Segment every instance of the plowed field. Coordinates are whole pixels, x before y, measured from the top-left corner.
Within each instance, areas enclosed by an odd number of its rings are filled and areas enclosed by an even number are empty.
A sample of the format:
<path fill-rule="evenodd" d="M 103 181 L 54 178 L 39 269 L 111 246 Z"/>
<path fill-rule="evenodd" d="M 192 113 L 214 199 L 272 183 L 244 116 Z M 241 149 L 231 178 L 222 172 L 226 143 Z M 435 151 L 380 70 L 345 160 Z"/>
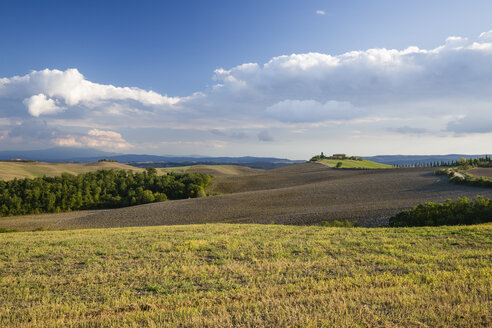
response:
<path fill-rule="evenodd" d="M 492 189 L 451 184 L 443 177 L 433 176 L 433 168 L 390 169 L 386 170 L 342 170 L 332 169 L 320 164 L 307 163 L 241 176 L 219 177 L 214 186 L 214 192 L 226 194 L 202 198 L 163 202 L 118 209 L 4 218 L 0 219 L 0 227 L 28 230 L 40 227 L 52 229 L 95 228 L 210 223 L 226 222 L 239 223 L 313 224 L 324 221 L 347 219 L 368 227 L 373 226 L 386 225 L 389 217 L 404 209 L 429 201 L 438 202 L 465 196 L 473 198 L 477 195 L 492 197 Z"/>
<path fill-rule="evenodd" d="M 475 175 L 473 176 L 482 177 L 487 177 L 492 178 L 492 167 L 490 168 L 476 168 L 469 171 L 467 172 L 469 173 Z"/>

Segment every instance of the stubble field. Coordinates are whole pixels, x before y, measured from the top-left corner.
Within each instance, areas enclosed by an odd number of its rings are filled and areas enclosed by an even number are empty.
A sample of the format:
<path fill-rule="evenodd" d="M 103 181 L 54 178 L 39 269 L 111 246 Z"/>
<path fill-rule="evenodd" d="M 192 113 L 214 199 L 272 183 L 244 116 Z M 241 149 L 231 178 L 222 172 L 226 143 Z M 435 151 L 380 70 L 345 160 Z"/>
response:
<path fill-rule="evenodd" d="M 199 225 L 90 230 L 28 232 L 0 234 L 0 326 L 7 327 L 300 327 L 486 327 L 491 326 L 492 225 L 456 227 L 408 228 L 333 228 L 308 226 L 206 224 Z"/>

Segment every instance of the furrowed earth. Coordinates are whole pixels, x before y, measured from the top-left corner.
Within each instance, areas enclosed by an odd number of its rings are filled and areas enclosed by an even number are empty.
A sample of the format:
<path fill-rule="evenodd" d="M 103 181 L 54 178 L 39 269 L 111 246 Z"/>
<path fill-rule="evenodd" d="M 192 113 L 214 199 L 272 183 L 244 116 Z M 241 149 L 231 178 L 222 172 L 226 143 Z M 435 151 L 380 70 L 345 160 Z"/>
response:
<path fill-rule="evenodd" d="M 492 167 L 488 167 L 490 168 L 475 168 L 471 170 L 467 171 L 467 173 L 469 173 L 475 176 L 480 177 L 485 177 L 492 178 Z"/>
<path fill-rule="evenodd" d="M 266 171 L 243 168 L 236 169 L 215 167 L 188 168 L 184 170 L 206 171 L 215 170 L 223 173 L 216 175 L 208 189 L 209 193 L 215 196 L 158 203 L 115 209 L 29 216 L 0 218 L 0 228 L 30 230 L 41 227 L 45 229 L 75 229 L 213 223 L 269 223 L 299 225 L 306 225 L 335 220 L 348 220 L 366 227 L 383 226 L 388 224 L 388 218 L 399 212 L 424 202 L 439 202 L 465 196 L 474 199 L 477 195 L 492 198 L 492 189 L 451 184 L 443 177 L 435 176 L 433 168 L 381 169 L 373 170 L 335 169 L 317 163 L 304 163 Z"/>

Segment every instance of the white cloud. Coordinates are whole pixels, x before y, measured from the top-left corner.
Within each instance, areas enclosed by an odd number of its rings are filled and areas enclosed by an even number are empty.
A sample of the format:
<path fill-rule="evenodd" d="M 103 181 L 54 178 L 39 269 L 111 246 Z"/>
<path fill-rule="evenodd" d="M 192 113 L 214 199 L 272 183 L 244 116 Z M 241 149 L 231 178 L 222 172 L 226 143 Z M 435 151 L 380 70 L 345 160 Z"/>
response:
<path fill-rule="evenodd" d="M 188 152 L 199 152 L 203 136 L 197 131 L 210 131 L 228 142 L 215 148 L 234 151 L 240 145 L 256 140 L 273 141 L 271 130 L 275 135 L 275 142 L 255 143 L 269 151 L 289 138 L 293 131 L 309 127 L 304 134 L 296 133 L 300 145 L 315 145 L 314 140 L 326 140 L 328 135 L 337 129 L 338 142 L 351 136 L 338 132 L 359 130 L 367 142 L 392 133 L 402 138 L 442 138 L 479 134 L 488 135 L 492 108 L 492 30 L 481 34 L 478 38 L 449 37 L 434 49 L 423 49 L 413 46 L 400 50 L 382 48 L 352 51 L 340 54 L 332 54 L 312 52 L 277 56 L 263 63 L 246 63 L 230 68 L 219 68 L 214 73 L 214 86 L 184 98 L 171 97 L 143 89 L 100 84 L 87 80 L 77 69 L 34 71 L 26 75 L 0 79 L 0 119 L 7 119 L 11 122 L 21 122 L 21 126 L 10 125 L 9 132 L 0 145 L 4 145 L 11 138 L 18 140 L 49 140 L 64 144 L 122 149 L 136 145 L 124 131 L 129 127 L 183 129 L 191 132 L 182 140 L 168 140 L 164 137 L 154 143 L 169 153 L 178 150 L 182 141 Z M 59 126 L 56 130 L 45 129 L 40 126 L 35 135 L 30 132 L 28 121 L 36 117 L 45 120 L 49 126 Z M 66 133 L 63 127 L 81 127 L 92 133 Z M 252 145 L 246 152 L 256 152 Z"/>
<path fill-rule="evenodd" d="M 23 102 L 27 107 L 29 112 L 32 116 L 37 117 L 44 114 L 52 114 L 57 113 L 65 109 L 65 108 L 57 105 L 57 101 L 47 98 L 45 94 L 40 93 L 40 94 L 32 96 L 24 100 Z"/>
<path fill-rule="evenodd" d="M 23 76 L 15 76 L 11 78 L 2 78 L 0 85 L 0 98 L 5 97 L 22 99 L 28 108 L 30 114 L 36 116 L 55 113 L 74 106 L 81 106 L 89 108 L 96 108 L 102 105 L 109 104 L 120 101 L 135 101 L 144 106 L 171 106 L 176 104 L 181 100 L 177 97 L 170 97 L 159 94 L 153 91 L 148 91 L 133 87 L 118 87 L 90 82 L 76 69 L 68 69 L 64 71 L 46 69 L 41 71 L 35 71 Z M 57 106 L 58 103 L 63 103 L 66 107 Z"/>
<path fill-rule="evenodd" d="M 102 149 L 111 150 L 122 150 L 126 149 L 131 148 L 132 145 L 127 142 L 122 136 L 121 134 L 113 131 L 94 129 L 88 131 L 88 135 L 70 135 L 70 134 L 60 137 L 54 138 L 53 143 L 59 146 L 76 147 L 85 147 Z"/>
<path fill-rule="evenodd" d="M 492 42 L 492 30 L 490 31 L 481 33 L 479 36 L 479 40 L 482 42 Z"/>
<path fill-rule="evenodd" d="M 325 15 L 325 11 L 321 10 L 317 10 L 316 13 L 316 14 L 321 15 Z"/>

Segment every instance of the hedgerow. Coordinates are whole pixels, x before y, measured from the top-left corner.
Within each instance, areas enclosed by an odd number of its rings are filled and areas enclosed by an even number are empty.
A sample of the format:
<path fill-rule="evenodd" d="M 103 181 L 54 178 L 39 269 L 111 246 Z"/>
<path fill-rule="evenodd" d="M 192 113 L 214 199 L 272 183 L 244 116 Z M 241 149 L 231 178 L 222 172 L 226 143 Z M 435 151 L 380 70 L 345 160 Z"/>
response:
<path fill-rule="evenodd" d="M 492 222 L 492 201 L 479 195 L 474 201 L 465 197 L 456 199 L 456 201 L 448 200 L 444 203 L 438 204 L 430 202 L 418 205 L 410 210 L 403 211 L 394 216 L 389 219 L 389 225 L 393 227 L 414 226 L 430 226 L 453 225 L 465 225 Z"/>

